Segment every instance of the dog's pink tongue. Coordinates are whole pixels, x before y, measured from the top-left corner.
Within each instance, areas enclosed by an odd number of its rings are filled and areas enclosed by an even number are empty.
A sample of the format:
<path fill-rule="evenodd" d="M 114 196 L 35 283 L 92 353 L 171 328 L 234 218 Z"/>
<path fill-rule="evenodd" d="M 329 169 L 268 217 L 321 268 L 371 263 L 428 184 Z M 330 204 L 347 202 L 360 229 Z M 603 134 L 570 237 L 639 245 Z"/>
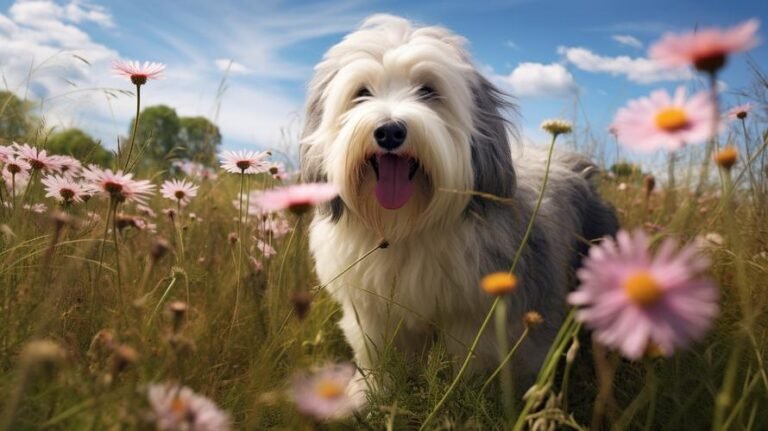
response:
<path fill-rule="evenodd" d="M 404 206 L 413 194 L 413 184 L 409 177 L 409 173 L 411 166 L 411 160 L 406 157 L 401 157 L 390 154 L 378 155 L 378 166 L 379 174 L 377 183 L 375 189 L 375 194 L 379 202 L 384 208 L 393 210 Z"/>

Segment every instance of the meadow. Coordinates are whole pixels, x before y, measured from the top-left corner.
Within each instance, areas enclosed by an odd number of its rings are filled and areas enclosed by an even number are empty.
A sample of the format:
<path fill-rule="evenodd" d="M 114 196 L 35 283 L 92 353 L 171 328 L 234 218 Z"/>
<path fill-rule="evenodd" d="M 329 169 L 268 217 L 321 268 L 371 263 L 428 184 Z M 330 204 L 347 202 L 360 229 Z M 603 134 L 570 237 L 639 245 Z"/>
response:
<path fill-rule="evenodd" d="M 766 312 L 768 281 L 768 121 L 768 75 L 755 67 L 752 84 L 738 91 L 752 103 L 726 115 L 729 107 L 715 106 L 723 129 L 700 145 L 683 145 L 653 167 L 621 162 L 606 167 L 598 182 L 603 195 L 616 207 L 623 229 L 647 232 L 655 250 L 667 237 L 692 246 L 709 258 L 706 273 L 717 285 L 719 313 L 704 337 L 674 352 L 654 350 L 650 344 L 641 358 L 626 359 L 618 349 L 598 343 L 575 311 L 569 315 L 537 379 L 510 413 L 501 383 L 491 374 L 460 374 L 462 363 L 449 357 L 439 338 L 416 363 L 388 346 L 380 346 L 381 366 L 370 371 L 373 378 L 388 382 L 370 394 L 365 407 L 337 415 L 306 406 L 305 395 L 340 400 L 346 396 L 331 386 L 306 395 L 305 384 L 330 364 L 348 364 L 353 355 L 336 325 L 342 312 L 317 281 L 307 244 L 307 230 L 312 214 L 306 202 L 266 211 L 261 191 L 299 182 L 298 175 L 277 160 L 278 151 L 223 154 L 224 166 L 215 161 L 167 160 L 164 166 L 143 163 L 154 140 L 128 135 L 107 167 L 88 166 L 92 157 L 54 158 L 46 150 L 50 131 L 41 126 L 23 140 L 0 136 L 4 183 L 0 192 L 0 430 L 207 429 L 535 429 L 691 429 L 768 429 L 768 316 Z M 605 142 L 617 136 L 579 129 L 556 132 L 558 148 L 580 151 L 606 161 Z M 153 75 L 149 73 L 127 72 L 126 89 L 151 92 Z M 707 70 L 691 86 L 710 92 Z M 288 140 L 286 153 L 295 154 L 298 142 Z M 528 331 L 536 331 L 536 319 L 530 319 Z M 0 99 L 0 119 L 8 104 Z"/>

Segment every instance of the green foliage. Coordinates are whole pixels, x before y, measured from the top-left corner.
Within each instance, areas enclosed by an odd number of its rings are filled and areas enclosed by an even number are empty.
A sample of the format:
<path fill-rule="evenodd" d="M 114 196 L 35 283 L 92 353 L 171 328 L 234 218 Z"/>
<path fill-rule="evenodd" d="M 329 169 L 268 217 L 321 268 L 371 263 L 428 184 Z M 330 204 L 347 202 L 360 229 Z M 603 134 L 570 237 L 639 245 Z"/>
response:
<path fill-rule="evenodd" d="M 23 141 L 31 134 L 34 128 L 34 120 L 31 113 L 33 108 L 33 104 L 27 101 L 22 100 L 12 93 L 8 91 L 0 91 L 0 138 L 10 141 L 18 140 Z"/>
<path fill-rule="evenodd" d="M 165 105 L 158 105 L 144 108 L 140 114 L 135 146 L 139 148 L 145 148 L 141 157 L 144 167 L 151 166 L 162 168 L 167 168 L 172 160 L 179 159 L 189 159 L 210 165 L 215 163 L 216 151 L 222 140 L 222 136 L 218 127 L 205 117 L 179 117 L 174 109 Z M 128 136 L 132 135 L 133 131 L 134 119 L 132 119 L 129 127 Z M 123 146 L 127 148 L 127 140 Z"/>
<path fill-rule="evenodd" d="M 76 128 L 71 128 L 52 134 L 47 141 L 47 149 L 50 153 L 57 154 L 64 154 L 72 156 L 78 159 L 85 164 L 92 163 L 108 168 L 113 159 L 113 154 L 107 150 L 98 142 L 81 130 Z"/>
<path fill-rule="evenodd" d="M 222 140 L 222 136 L 218 127 L 205 117 L 198 116 L 196 117 L 182 117 L 180 120 L 180 129 L 178 137 L 179 142 L 184 148 L 186 158 L 206 164 L 211 165 L 215 163 L 218 145 L 220 147 Z"/>
<path fill-rule="evenodd" d="M 614 173 L 618 177 L 624 178 L 637 176 L 642 174 L 642 170 L 639 165 L 627 162 L 619 162 L 614 164 L 610 167 L 610 171 Z"/>
<path fill-rule="evenodd" d="M 177 157 L 179 132 L 181 128 L 181 122 L 175 110 L 167 105 L 157 105 L 143 109 L 140 114 L 135 144 L 137 148 L 144 149 L 141 158 L 146 166 L 155 165 L 161 167 L 166 167 L 172 159 Z M 135 118 L 130 121 L 128 136 L 132 136 Z M 128 149 L 128 141 L 124 141 L 121 146 Z"/>

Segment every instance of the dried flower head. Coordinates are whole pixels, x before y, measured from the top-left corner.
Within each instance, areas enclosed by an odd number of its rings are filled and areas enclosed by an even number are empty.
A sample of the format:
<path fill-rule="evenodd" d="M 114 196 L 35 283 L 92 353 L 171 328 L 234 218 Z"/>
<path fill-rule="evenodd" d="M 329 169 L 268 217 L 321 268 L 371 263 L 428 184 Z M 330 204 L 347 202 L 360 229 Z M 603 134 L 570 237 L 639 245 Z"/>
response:
<path fill-rule="evenodd" d="M 737 163 L 738 159 L 738 149 L 734 146 L 727 146 L 722 149 L 714 154 L 713 158 L 716 164 L 724 169 L 729 170 Z"/>
<path fill-rule="evenodd" d="M 542 122 L 540 126 L 542 130 L 546 131 L 554 136 L 557 136 L 561 134 L 568 134 L 572 132 L 573 127 L 571 123 L 567 121 L 558 119 L 549 119 Z"/>
<path fill-rule="evenodd" d="M 526 326 L 530 328 L 536 327 L 542 324 L 544 322 L 542 315 L 535 311 L 528 311 L 523 317 L 523 321 Z"/>

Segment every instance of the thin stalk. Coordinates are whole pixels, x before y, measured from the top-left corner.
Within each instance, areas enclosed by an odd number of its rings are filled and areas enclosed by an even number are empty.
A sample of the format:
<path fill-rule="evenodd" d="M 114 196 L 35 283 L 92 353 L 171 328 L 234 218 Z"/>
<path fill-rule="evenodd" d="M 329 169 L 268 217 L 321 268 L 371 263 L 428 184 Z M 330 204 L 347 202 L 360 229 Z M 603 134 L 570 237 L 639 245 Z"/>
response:
<path fill-rule="evenodd" d="M 113 226 L 112 230 L 114 246 L 115 253 L 116 275 L 117 279 L 117 283 L 118 299 L 120 304 L 123 305 L 123 297 L 121 277 L 120 262 L 119 247 L 117 235 L 117 231 L 118 229 L 116 216 L 117 206 L 117 202 L 114 203 L 112 210 L 112 220 Z"/>
<path fill-rule="evenodd" d="M 717 83 L 716 72 L 709 73 L 710 83 L 710 89 L 713 105 L 713 113 L 711 137 L 706 146 L 704 163 L 700 172 L 699 182 L 695 191 L 695 196 L 700 196 L 703 192 L 703 190 L 706 185 L 711 159 L 716 143 L 719 127 L 719 99 L 717 89 Z"/>
<path fill-rule="evenodd" d="M 507 302 L 502 298 L 497 307 L 495 314 L 495 327 L 498 349 L 500 363 L 504 364 L 509 349 L 509 345 L 507 337 Z M 516 410 L 513 387 L 513 382 L 511 370 L 509 366 L 501 366 L 501 383 L 503 407 L 506 420 L 508 421 L 515 417 Z"/>
<path fill-rule="evenodd" d="M 235 302 L 230 327 L 230 332 L 235 328 L 239 305 L 239 296 L 241 281 L 241 277 L 244 243 L 243 232 L 243 198 L 245 182 L 245 170 L 243 169 L 241 173 L 240 191 L 239 198 L 239 204 L 238 227 L 237 231 L 238 239 L 238 252 L 236 277 L 237 276 L 235 292 Z"/>
<path fill-rule="evenodd" d="M 181 210 L 181 199 L 177 199 L 177 216 L 174 220 L 174 224 L 176 229 L 179 246 L 179 250 L 180 262 L 183 267 L 185 259 L 185 253 L 183 233 L 181 223 L 181 219 L 182 215 Z"/>
<path fill-rule="evenodd" d="M 130 158 L 132 153 L 139 123 L 140 109 L 141 93 L 140 91 L 141 85 L 136 84 L 136 90 L 137 98 L 136 111 L 132 133 L 131 139 L 127 155 L 125 161 L 124 169 L 127 170 L 130 162 Z"/>
<path fill-rule="evenodd" d="M 502 370 L 509 361 L 527 336 L 529 332 L 529 328 L 527 325 L 516 343 L 503 359 L 500 364 L 496 369 L 486 381 L 480 391 L 481 395 L 483 393 L 495 378 Z"/>
<path fill-rule="evenodd" d="M 97 273 L 92 286 L 92 290 L 91 295 L 93 301 L 95 298 L 95 284 L 99 281 L 104 260 L 105 245 L 107 241 L 109 228 L 110 224 L 110 218 L 112 214 L 112 208 L 116 205 L 114 198 L 110 198 L 110 201 L 107 210 L 104 222 L 104 230 L 100 247 L 100 251 L 99 264 L 97 269 Z"/>

